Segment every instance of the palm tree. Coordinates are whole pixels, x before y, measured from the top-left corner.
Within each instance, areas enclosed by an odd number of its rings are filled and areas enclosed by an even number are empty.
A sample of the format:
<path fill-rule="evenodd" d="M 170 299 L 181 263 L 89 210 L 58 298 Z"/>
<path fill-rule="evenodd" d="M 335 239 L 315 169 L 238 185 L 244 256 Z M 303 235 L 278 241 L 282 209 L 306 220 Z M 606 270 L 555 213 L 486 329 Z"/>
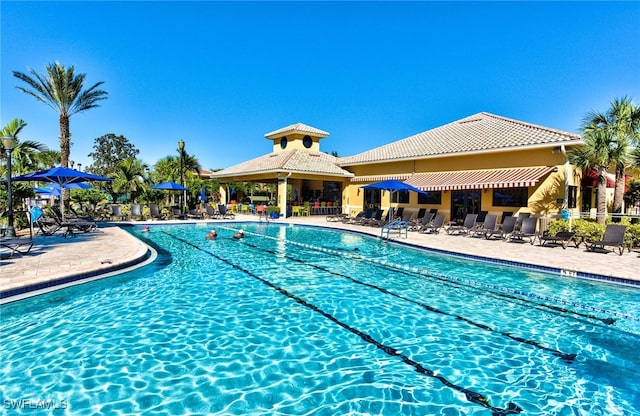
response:
<path fill-rule="evenodd" d="M 626 169 L 631 165 L 631 153 L 638 144 L 640 137 L 640 106 L 634 105 L 629 97 L 625 97 L 618 99 L 614 99 L 606 113 L 591 113 L 589 122 L 587 127 L 590 129 L 611 129 L 610 158 L 611 167 L 615 170 L 616 180 L 612 213 L 621 213 L 623 208 L 623 201 L 625 185 L 625 177 Z"/>
<path fill-rule="evenodd" d="M 583 137 L 585 145 L 581 147 L 572 149 L 568 154 L 569 160 L 575 165 L 584 170 L 591 169 L 596 169 L 598 173 L 598 182 L 596 190 L 597 200 L 597 219 L 598 223 L 604 224 L 606 220 L 606 189 L 608 168 L 611 164 L 612 159 L 613 137 L 613 133 L 611 129 L 600 129 L 595 127 L 591 122 L 587 122 L 583 128 Z"/>
<path fill-rule="evenodd" d="M 48 149 L 39 152 L 37 160 L 38 164 L 38 169 L 46 169 L 51 167 L 57 164 L 60 164 L 60 151 Z"/>
<path fill-rule="evenodd" d="M 121 193 L 125 193 L 129 196 L 132 192 L 135 195 L 146 190 L 145 173 L 147 166 L 142 162 L 134 157 L 130 157 L 119 164 L 117 172 L 114 176 L 114 180 L 112 184 L 114 191 Z"/>
<path fill-rule="evenodd" d="M 71 139 L 69 119 L 72 115 L 98 106 L 98 102 L 107 98 L 107 92 L 98 88 L 104 82 L 99 82 L 87 89 L 83 89 L 86 74 L 76 74 L 74 66 L 66 68 L 58 62 L 46 66 L 46 74 L 42 75 L 37 73 L 32 69 L 28 69 L 31 75 L 16 71 L 12 71 L 14 76 L 26 83 L 28 87 L 17 86 L 17 88 L 57 111 L 59 115 L 60 164 L 64 167 L 68 167 L 70 152 Z"/>

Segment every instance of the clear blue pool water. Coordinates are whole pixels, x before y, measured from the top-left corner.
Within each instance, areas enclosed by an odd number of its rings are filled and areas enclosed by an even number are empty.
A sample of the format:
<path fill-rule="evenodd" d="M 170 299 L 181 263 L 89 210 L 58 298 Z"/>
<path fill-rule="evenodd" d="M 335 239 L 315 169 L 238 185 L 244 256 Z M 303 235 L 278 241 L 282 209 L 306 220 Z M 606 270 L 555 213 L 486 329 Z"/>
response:
<path fill-rule="evenodd" d="M 46 406 L 56 405 L 60 414 L 350 415 L 631 415 L 640 413 L 640 295 L 638 289 L 444 256 L 385 242 L 367 236 L 308 227 L 256 224 L 214 223 L 220 237 L 212 242 L 203 238 L 212 226 L 153 226 L 148 234 L 139 227 L 129 230 L 160 250 L 157 262 L 136 271 L 2 306 L 0 355 L 2 414 L 13 414 L 20 399 L 28 400 L 29 414 L 38 414 Z M 248 236 L 241 241 L 230 238 L 240 226 Z"/>

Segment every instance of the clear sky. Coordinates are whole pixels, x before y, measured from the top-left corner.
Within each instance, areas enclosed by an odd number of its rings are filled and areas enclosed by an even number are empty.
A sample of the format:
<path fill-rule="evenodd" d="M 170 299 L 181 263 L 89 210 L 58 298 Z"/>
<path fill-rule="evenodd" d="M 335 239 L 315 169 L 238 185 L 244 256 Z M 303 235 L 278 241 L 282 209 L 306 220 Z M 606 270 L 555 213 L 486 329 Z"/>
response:
<path fill-rule="evenodd" d="M 126 136 L 140 151 L 140 159 L 151 165 L 167 155 L 177 155 L 177 140 L 184 139 L 187 153 L 195 155 L 205 169 L 223 168 L 271 152 L 272 144 L 264 134 L 299 121 L 331 133 L 321 144 L 322 151 L 353 155 L 482 111 L 575 133 L 589 110 L 606 110 L 614 97 L 630 96 L 637 104 L 640 100 L 640 2 L 186 2 L 154 1 L 132 2 L 18 2 L 0 1 L 1 23 L 1 126 L 16 117 L 28 122 L 19 139 L 32 139 L 58 150 L 58 113 L 15 88 L 20 82 L 11 71 L 27 72 L 30 67 L 43 74 L 47 64 L 57 61 L 87 75 L 87 87 L 101 80 L 110 97 L 97 108 L 71 116 L 72 160 L 87 166 L 94 139 L 108 133 Z"/>

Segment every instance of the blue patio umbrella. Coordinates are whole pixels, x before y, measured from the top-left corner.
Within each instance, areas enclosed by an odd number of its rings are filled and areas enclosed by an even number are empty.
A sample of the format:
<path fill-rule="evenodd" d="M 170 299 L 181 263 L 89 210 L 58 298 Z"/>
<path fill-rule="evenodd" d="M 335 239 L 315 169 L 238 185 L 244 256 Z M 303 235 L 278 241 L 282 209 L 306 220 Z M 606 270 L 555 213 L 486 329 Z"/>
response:
<path fill-rule="evenodd" d="M 389 202 L 390 206 L 392 202 L 392 196 L 393 192 L 408 191 L 417 192 L 415 193 L 427 195 L 428 193 L 412 186 L 403 182 L 396 180 L 386 180 L 380 182 L 374 183 L 367 185 L 359 187 L 365 189 L 384 190 L 390 193 L 389 198 Z"/>
<path fill-rule="evenodd" d="M 206 199 L 206 191 L 204 185 L 201 189 L 200 196 L 200 200 L 204 202 Z"/>
<path fill-rule="evenodd" d="M 387 180 L 363 186 L 360 188 L 367 189 L 376 189 L 383 190 L 391 192 L 404 191 L 412 191 L 421 194 L 427 194 L 427 192 L 421 190 L 403 182 L 396 180 Z"/>
<path fill-rule="evenodd" d="M 168 181 L 152 186 L 151 189 L 164 190 L 180 191 L 184 191 L 188 189 L 187 188 L 181 185 L 171 181 Z"/>
<path fill-rule="evenodd" d="M 60 187 L 69 184 L 73 184 L 90 181 L 111 181 L 113 179 L 88 173 L 65 167 L 54 167 L 49 169 L 18 176 L 11 179 L 14 181 L 33 181 L 50 182 L 56 184 Z M 61 198 L 60 207 L 64 220 L 64 202 Z"/>

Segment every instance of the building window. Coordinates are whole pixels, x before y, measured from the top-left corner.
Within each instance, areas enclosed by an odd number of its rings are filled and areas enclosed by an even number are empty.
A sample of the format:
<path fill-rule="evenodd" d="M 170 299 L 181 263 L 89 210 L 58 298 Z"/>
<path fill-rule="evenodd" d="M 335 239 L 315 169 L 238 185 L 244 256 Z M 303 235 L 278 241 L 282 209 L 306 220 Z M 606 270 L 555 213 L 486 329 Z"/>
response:
<path fill-rule="evenodd" d="M 398 191 L 392 193 L 392 202 L 395 203 L 399 203 L 408 204 L 409 202 L 409 191 Z"/>
<path fill-rule="evenodd" d="M 493 206 L 524 207 L 528 206 L 528 187 L 518 187 L 514 188 L 509 188 L 493 189 Z"/>
<path fill-rule="evenodd" d="M 568 189 L 568 208 L 576 208 L 577 206 L 577 186 L 569 186 Z"/>
<path fill-rule="evenodd" d="M 433 204 L 440 205 L 441 203 L 442 195 L 442 191 L 430 191 L 423 194 L 418 194 L 418 204 Z"/>
<path fill-rule="evenodd" d="M 303 137 L 303 144 L 305 148 L 309 148 L 311 147 L 313 142 L 311 137 L 307 135 Z"/>
<path fill-rule="evenodd" d="M 285 149 L 287 146 L 288 141 L 286 136 L 283 136 L 280 141 L 280 145 L 282 149 Z"/>

